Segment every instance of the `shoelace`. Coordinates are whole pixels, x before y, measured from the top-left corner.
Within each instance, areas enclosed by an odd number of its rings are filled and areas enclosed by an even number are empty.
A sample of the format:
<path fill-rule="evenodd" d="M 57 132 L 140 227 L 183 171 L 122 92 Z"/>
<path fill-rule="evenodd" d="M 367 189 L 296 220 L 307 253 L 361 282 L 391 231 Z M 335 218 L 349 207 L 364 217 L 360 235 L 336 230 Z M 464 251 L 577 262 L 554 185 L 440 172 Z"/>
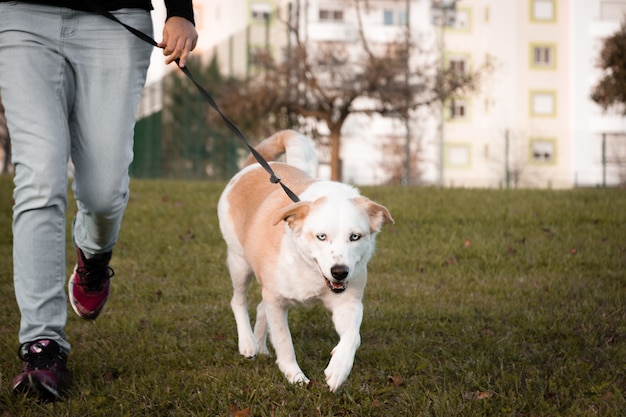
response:
<path fill-rule="evenodd" d="M 97 263 L 93 261 L 87 263 L 91 265 L 85 265 L 77 268 L 76 273 L 81 279 L 74 284 L 86 287 L 88 291 L 97 291 L 101 290 L 106 280 L 107 280 L 114 276 L 115 274 L 114 270 L 107 264 Z"/>
<path fill-rule="evenodd" d="M 18 355 L 21 360 L 27 363 L 28 369 L 32 370 L 50 368 L 51 363 L 58 364 L 61 360 L 60 352 L 52 347 L 42 345 L 37 342 L 31 344 L 25 351 L 24 346 L 29 344 L 27 343 L 21 344 L 18 350 Z M 41 351 L 37 353 L 31 352 L 31 346 L 38 344 Z"/>

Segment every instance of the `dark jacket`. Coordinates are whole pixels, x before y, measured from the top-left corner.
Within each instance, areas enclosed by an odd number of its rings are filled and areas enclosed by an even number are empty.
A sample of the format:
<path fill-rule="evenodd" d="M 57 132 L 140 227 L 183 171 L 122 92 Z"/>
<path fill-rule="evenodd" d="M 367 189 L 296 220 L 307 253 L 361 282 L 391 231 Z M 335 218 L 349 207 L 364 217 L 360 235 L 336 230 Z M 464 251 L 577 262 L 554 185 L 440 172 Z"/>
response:
<path fill-rule="evenodd" d="M 153 9 L 151 0 L 90 0 L 101 8 L 110 11 L 117 10 L 123 8 L 137 8 L 149 11 Z M 194 23 L 192 0 L 164 0 L 167 11 L 167 18 L 174 16 L 182 17 Z M 84 0 L 51 0 L 47 1 L 41 0 L 22 0 L 25 2 L 43 4 L 53 6 L 65 7 L 77 10 L 88 11 L 92 10 L 89 6 L 90 1 Z M 0 0 L 1 2 L 10 0 Z"/>

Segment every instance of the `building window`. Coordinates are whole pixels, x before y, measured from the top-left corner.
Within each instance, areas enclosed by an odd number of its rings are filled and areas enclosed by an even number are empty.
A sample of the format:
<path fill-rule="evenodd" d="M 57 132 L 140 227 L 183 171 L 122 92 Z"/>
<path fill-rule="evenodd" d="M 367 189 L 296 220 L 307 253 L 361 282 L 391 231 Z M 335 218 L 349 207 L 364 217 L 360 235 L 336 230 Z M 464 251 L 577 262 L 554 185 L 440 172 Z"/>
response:
<path fill-rule="evenodd" d="M 463 59 L 451 59 L 450 62 L 450 70 L 456 74 L 459 75 L 464 75 L 466 72 L 466 61 Z"/>
<path fill-rule="evenodd" d="M 407 22 L 407 16 L 406 11 L 396 11 L 388 9 L 383 11 L 383 24 L 386 26 L 406 26 Z"/>
<path fill-rule="evenodd" d="M 551 44 L 532 44 L 530 48 L 531 58 L 531 67 L 538 69 L 556 69 L 556 46 Z"/>
<path fill-rule="evenodd" d="M 555 163 L 555 141 L 551 139 L 533 139 L 530 144 L 531 146 L 531 157 L 533 162 L 538 163 Z"/>
<path fill-rule="evenodd" d="M 454 23 L 451 28 L 461 31 L 471 31 L 471 10 L 464 8 L 458 8 L 455 12 L 454 19 Z"/>
<path fill-rule="evenodd" d="M 450 119 L 456 119 L 454 120 L 462 119 L 466 119 L 468 114 L 468 105 L 466 101 L 462 99 L 453 99 L 450 103 Z"/>
<path fill-rule="evenodd" d="M 406 11 L 402 11 L 398 12 L 398 25 L 401 26 L 406 26 L 408 23 L 408 19 Z"/>
<path fill-rule="evenodd" d="M 393 25 L 394 25 L 394 12 L 391 10 L 384 10 L 384 18 L 383 16 L 384 21 L 384 25 L 388 26 Z"/>
<path fill-rule="evenodd" d="M 549 47 L 534 47 L 534 65 L 541 66 L 549 66 L 553 65 L 553 50 Z"/>
<path fill-rule="evenodd" d="M 532 21 L 541 22 L 554 22 L 556 19 L 556 0 L 530 0 L 530 16 Z"/>
<path fill-rule="evenodd" d="M 605 20 L 621 20 L 626 13 L 626 0 L 600 0 L 600 19 Z"/>
<path fill-rule="evenodd" d="M 451 168 L 469 168 L 471 163 L 470 150 L 470 144 L 446 144 L 446 165 Z"/>
<path fill-rule="evenodd" d="M 343 10 L 329 9 L 320 9 L 319 12 L 319 19 L 320 21 L 331 22 L 339 22 L 344 20 L 344 15 Z"/>
<path fill-rule="evenodd" d="M 556 116 L 556 92 L 552 91 L 530 91 L 530 100 L 531 116 L 548 117 L 552 117 Z"/>
<path fill-rule="evenodd" d="M 461 54 L 450 54 L 448 58 L 448 65 L 450 70 L 456 75 L 462 76 L 467 74 L 469 70 L 469 55 Z"/>
<path fill-rule="evenodd" d="M 251 3 L 251 16 L 252 20 L 257 21 L 264 21 L 268 20 L 271 14 L 271 8 L 270 4 L 266 3 Z"/>

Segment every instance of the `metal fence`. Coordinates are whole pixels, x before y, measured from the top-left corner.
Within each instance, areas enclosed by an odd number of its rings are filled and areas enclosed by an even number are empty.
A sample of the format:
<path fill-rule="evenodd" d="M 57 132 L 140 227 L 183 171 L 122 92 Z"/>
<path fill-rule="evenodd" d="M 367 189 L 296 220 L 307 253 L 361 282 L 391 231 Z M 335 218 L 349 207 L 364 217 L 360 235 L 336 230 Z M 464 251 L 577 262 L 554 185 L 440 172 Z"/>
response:
<path fill-rule="evenodd" d="M 206 115 L 209 110 L 202 97 L 193 90 L 182 88 L 170 78 L 162 80 L 160 85 L 154 85 L 144 90 L 144 100 L 150 101 L 149 95 L 155 95 L 163 100 L 161 109 L 138 119 L 135 129 L 134 140 L 134 160 L 130 168 L 130 175 L 136 178 L 212 179 L 225 180 L 238 171 L 238 143 L 234 137 L 225 133 L 206 122 Z"/>

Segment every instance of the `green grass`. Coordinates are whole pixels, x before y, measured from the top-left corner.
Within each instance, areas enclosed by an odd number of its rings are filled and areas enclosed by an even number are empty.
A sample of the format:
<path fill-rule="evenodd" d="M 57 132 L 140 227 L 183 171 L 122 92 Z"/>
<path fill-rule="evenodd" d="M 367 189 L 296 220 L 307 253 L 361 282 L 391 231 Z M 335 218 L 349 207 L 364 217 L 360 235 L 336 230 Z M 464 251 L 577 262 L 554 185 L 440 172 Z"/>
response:
<path fill-rule="evenodd" d="M 10 394 L 10 381 L 22 366 L 16 356 L 19 315 L 13 294 L 11 256 L 11 181 L 0 177 L 0 416 L 228 416 L 249 406 L 249 416 L 610 416 L 623 415 L 626 407 L 626 194 L 623 190 L 516 191 L 370 187 L 361 191 L 389 208 L 397 223 L 381 232 L 366 291 L 362 339 L 350 377 L 340 394 L 327 392 L 323 372 L 337 339 L 328 314 L 320 305 L 291 308 L 290 323 L 300 366 L 314 382 L 309 387 L 289 386 L 270 356 L 248 361 L 238 355 L 235 324 L 229 305 L 231 290 L 225 264 L 225 248 L 217 225 L 216 204 L 223 185 L 203 182 L 133 181 L 131 198 L 112 265 L 116 272 L 108 305 L 96 322 L 84 322 L 70 313 L 66 330 L 74 347 L 68 361 L 74 378 L 62 402 L 43 404 Z M 68 244 L 68 274 L 73 266 L 75 256 Z M 258 285 L 250 293 L 251 306 L 259 300 Z"/>

